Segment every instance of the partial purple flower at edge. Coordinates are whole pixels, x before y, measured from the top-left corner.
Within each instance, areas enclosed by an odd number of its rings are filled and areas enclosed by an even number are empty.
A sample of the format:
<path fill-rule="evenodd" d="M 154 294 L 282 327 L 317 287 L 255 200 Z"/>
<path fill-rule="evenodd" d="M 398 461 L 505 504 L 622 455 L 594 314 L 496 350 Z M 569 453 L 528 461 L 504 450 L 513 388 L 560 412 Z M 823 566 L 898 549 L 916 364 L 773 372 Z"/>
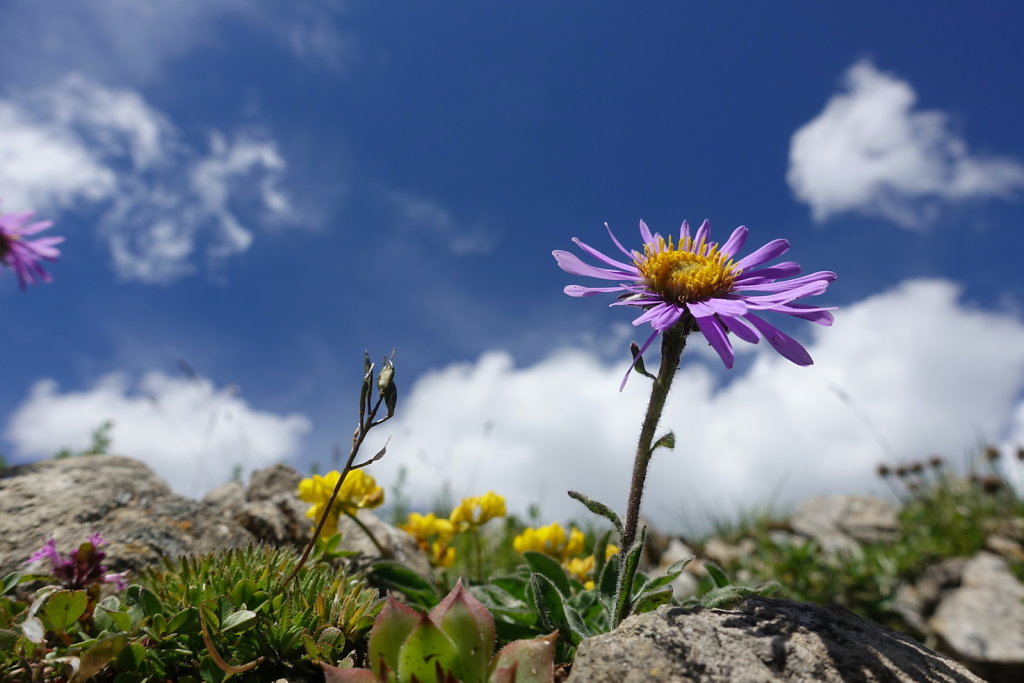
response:
<path fill-rule="evenodd" d="M 65 587 L 71 589 L 81 589 L 96 583 L 113 583 L 119 592 L 127 587 L 126 572 L 106 572 L 106 567 L 100 563 L 107 555 L 98 548 L 106 543 L 99 533 L 94 533 L 77 549 L 65 556 L 56 549 L 56 540 L 51 538 L 27 560 L 26 565 L 42 560 L 48 560 L 51 566 L 50 573 Z"/>
<path fill-rule="evenodd" d="M 17 276 L 20 288 L 24 291 L 28 284 L 39 282 L 52 282 L 52 276 L 40 265 L 39 260 L 56 261 L 61 252 L 54 246 L 64 241 L 64 237 L 57 236 L 31 240 L 23 239 L 27 236 L 35 234 L 47 229 L 53 225 L 52 221 L 30 222 L 35 212 L 18 213 L 0 214 L 0 264 L 11 268 Z"/>
<path fill-rule="evenodd" d="M 573 254 L 558 249 L 552 252 L 559 267 L 570 274 L 619 282 L 609 287 L 566 286 L 564 291 L 568 296 L 580 297 L 619 292 L 619 300 L 610 305 L 639 306 L 644 312 L 632 322 L 635 327 L 649 322 L 654 331 L 639 349 L 641 356 L 658 335 L 689 317 L 720 357 L 727 368 L 734 366 L 734 352 L 728 333 L 750 343 L 757 343 L 762 337 L 784 357 L 799 365 L 811 365 L 813 361 L 802 345 L 754 313 L 769 311 L 797 317 L 825 326 L 833 324 L 832 307 L 818 307 L 794 303 L 798 299 L 823 293 L 836 277 L 834 272 L 822 271 L 786 280 L 780 279 L 797 275 L 802 271 L 796 262 L 784 262 L 769 266 L 763 265 L 789 251 L 789 241 L 774 239 L 737 262 L 734 258 L 746 241 L 749 231 L 743 226 L 736 228 L 724 244 L 709 241 L 711 226 L 706 219 L 692 237 L 687 222 L 683 221 L 678 242 L 651 232 L 645 222 L 640 221 L 640 233 L 644 243 L 642 252 L 626 250 L 605 224 L 612 241 L 626 258 L 625 262 L 614 259 L 575 238 L 573 242 L 583 251 L 601 263 L 603 267 L 589 265 Z M 635 363 L 635 359 L 619 387 L 624 386 Z"/>

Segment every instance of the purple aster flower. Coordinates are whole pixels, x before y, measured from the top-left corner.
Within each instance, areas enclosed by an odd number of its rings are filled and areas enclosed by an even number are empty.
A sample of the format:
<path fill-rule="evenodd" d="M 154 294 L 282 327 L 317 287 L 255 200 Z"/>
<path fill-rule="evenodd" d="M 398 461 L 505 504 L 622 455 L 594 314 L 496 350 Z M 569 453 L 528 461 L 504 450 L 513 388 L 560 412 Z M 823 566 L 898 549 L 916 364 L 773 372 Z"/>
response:
<path fill-rule="evenodd" d="M 56 261 L 60 252 L 54 245 L 64 242 L 64 237 L 55 236 L 32 240 L 25 240 L 26 236 L 32 235 L 47 229 L 53 225 L 52 221 L 30 222 L 35 212 L 22 213 L 0 214 L 0 264 L 10 267 L 15 273 L 18 279 L 20 288 L 24 291 L 29 283 L 52 282 L 52 276 L 40 265 L 39 260 Z"/>
<path fill-rule="evenodd" d="M 107 572 L 102 560 L 106 557 L 106 553 L 99 549 L 99 545 L 106 545 L 106 541 L 98 533 L 94 533 L 77 549 L 66 555 L 57 551 L 55 538 L 50 539 L 25 562 L 28 564 L 43 560 L 49 561 L 51 574 L 64 586 L 70 589 L 81 589 L 97 583 L 114 583 L 118 591 L 127 587 L 126 572 L 117 573 Z"/>
<path fill-rule="evenodd" d="M 659 334 L 681 323 L 690 331 L 699 329 L 728 369 L 734 365 L 734 352 L 728 333 L 752 344 L 763 338 L 784 357 L 799 365 L 811 365 L 813 360 L 802 345 L 762 318 L 759 313 L 770 311 L 800 318 L 825 326 L 833 324 L 832 309 L 795 303 L 797 299 L 823 293 L 836 276 L 833 272 L 823 271 L 799 277 L 800 267 L 795 261 L 766 266 L 767 262 L 780 256 L 789 249 L 789 242 L 783 239 L 773 240 L 741 259 L 734 260 L 749 235 L 746 227 L 738 227 L 724 244 L 710 241 L 710 222 L 705 220 L 692 237 L 688 222 L 683 222 L 678 243 L 652 232 L 642 220 L 639 227 L 644 244 L 642 252 L 626 250 L 606 225 L 612 240 L 627 261 L 616 260 L 573 237 L 579 248 L 602 263 L 603 267 L 589 265 L 567 251 L 555 250 L 553 254 L 559 266 L 570 274 L 619 282 L 611 287 L 566 286 L 564 292 L 575 298 L 619 291 L 619 300 L 611 305 L 637 306 L 644 310 L 633 322 L 636 327 L 648 322 L 654 331 L 640 348 L 639 358 Z M 632 369 L 631 365 L 620 387 L 624 385 Z"/>

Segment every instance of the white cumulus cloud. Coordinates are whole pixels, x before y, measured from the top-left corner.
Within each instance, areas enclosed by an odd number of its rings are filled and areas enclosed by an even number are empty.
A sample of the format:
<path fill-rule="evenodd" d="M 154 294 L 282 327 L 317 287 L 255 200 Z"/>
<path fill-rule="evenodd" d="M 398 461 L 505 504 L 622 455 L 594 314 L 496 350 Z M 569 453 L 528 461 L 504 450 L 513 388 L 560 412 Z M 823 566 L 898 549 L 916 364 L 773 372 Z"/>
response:
<path fill-rule="evenodd" d="M 958 463 L 983 438 L 998 439 L 1005 435 L 1024 386 L 1024 323 L 1014 315 L 976 310 L 958 300 L 958 287 L 945 280 L 912 281 L 837 311 L 834 328 L 806 327 L 816 365 L 801 369 L 762 346 L 750 370 L 722 387 L 705 365 L 684 359 L 658 431 L 674 430 L 677 449 L 657 451 L 648 478 L 645 513 L 664 528 L 706 524 L 705 513 L 719 517 L 765 504 L 788 505 L 814 494 L 880 490 L 873 471 L 880 462 L 904 461 L 939 453 Z M 565 494 L 575 488 L 623 511 L 637 437 L 650 384 L 635 374 L 621 395 L 616 389 L 623 370 L 621 363 L 609 365 L 591 351 L 564 349 L 529 367 L 517 367 L 510 355 L 502 351 L 485 352 L 476 362 L 451 365 L 420 378 L 400 400 L 397 418 L 379 431 L 392 434 L 387 456 L 370 468 L 382 482 L 394 481 L 400 467 L 407 467 L 415 502 L 428 506 L 446 485 L 457 498 L 493 489 L 507 496 L 511 507 L 521 512 L 536 501 L 548 518 L 585 517 L 586 511 Z M 368 444 L 367 453 L 374 452 L 383 441 Z"/>
<path fill-rule="evenodd" d="M 795 132 L 791 140 L 788 182 L 796 198 L 809 205 L 817 222 L 848 210 L 883 217 L 908 228 L 924 226 L 934 217 L 936 202 L 996 197 L 1009 198 L 1024 187 L 1024 165 L 1014 159 L 970 153 L 967 143 L 951 128 L 947 115 L 940 111 L 922 111 L 915 108 L 916 95 L 910 84 L 876 68 L 869 60 L 853 64 L 843 78 L 843 90 L 832 96 L 820 114 Z"/>
<path fill-rule="evenodd" d="M 126 374 L 116 373 L 105 376 L 88 390 L 62 392 L 53 380 L 37 381 L 27 398 L 9 420 L 7 435 L 20 458 L 48 457 L 62 449 L 82 450 L 89 445 L 92 431 L 108 420 L 113 422 L 110 451 L 143 460 L 178 493 L 200 498 L 206 491 L 230 479 L 237 467 L 245 478 L 256 469 L 297 456 L 303 440 L 311 425 L 305 415 L 279 415 L 254 409 L 231 387 L 216 388 L 208 379 L 183 379 L 151 371 L 135 384 Z"/>
<path fill-rule="evenodd" d="M 0 193 L 6 210 L 35 210 L 41 213 L 81 206 L 100 207 L 99 234 L 108 244 L 114 268 L 121 278 L 151 283 L 166 283 L 195 271 L 201 255 L 211 266 L 250 247 L 254 234 L 244 223 L 281 223 L 294 215 L 294 209 L 281 186 L 286 166 L 274 140 L 264 135 L 242 132 L 229 137 L 215 131 L 205 152 L 189 146 L 169 119 L 133 90 L 106 87 L 80 75 L 68 75 L 52 87 L 40 89 L 18 98 L 0 99 Z"/>

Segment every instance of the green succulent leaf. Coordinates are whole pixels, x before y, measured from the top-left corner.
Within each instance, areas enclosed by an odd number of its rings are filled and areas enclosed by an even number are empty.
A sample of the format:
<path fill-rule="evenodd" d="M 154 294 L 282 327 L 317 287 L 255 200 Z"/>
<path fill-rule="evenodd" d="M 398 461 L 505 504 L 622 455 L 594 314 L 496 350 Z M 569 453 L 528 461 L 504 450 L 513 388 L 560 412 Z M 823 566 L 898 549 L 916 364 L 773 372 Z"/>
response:
<path fill-rule="evenodd" d="M 457 667 L 458 652 L 449 637 L 425 615 L 420 615 L 419 623 L 415 626 L 402 645 L 398 661 L 398 677 L 400 681 L 417 681 L 424 683 L 445 680 L 438 674 L 453 673 Z M 463 683 L 474 683 L 471 678 Z"/>
<path fill-rule="evenodd" d="M 508 644 L 496 655 L 492 664 L 491 683 L 551 683 L 553 676 L 555 646 L 558 636 L 557 631 L 546 636 L 528 640 L 519 640 Z"/>
<path fill-rule="evenodd" d="M 495 643 L 495 630 L 494 619 L 483 604 L 464 589 L 460 580 L 448 595 L 430 614 L 431 621 L 447 635 L 455 646 L 458 656 L 450 671 L 461 681 L 484 681 Z"/>
<path fill-rule="evenodd" d="M 557 560 L 545 554 L 533 551 L 525 551 L 523 555 L 532 571 L 536 573 L 542 574 L 552 582 L 563 594 L 568 595 L 571 591 L 569 579 L 565 571 Z"/>
<path fill-rule="evenodd" d="M 368 648 L 368 656 L 371 669 L 382 680 L 386 678 L 386 671 L 397 671 L 399 666 L 400 651 L 406 639 L 423 617 L 414 610 L 389 597 L 384 607 L 378 615 L 369 637 Z"/>

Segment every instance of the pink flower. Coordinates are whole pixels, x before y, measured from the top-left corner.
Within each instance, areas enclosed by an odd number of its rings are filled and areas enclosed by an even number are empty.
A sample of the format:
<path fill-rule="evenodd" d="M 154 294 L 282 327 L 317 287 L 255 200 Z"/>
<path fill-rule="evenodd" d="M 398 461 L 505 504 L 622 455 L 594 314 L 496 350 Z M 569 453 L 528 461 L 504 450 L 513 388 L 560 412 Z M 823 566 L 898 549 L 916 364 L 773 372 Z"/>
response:
<path fill-rule="evenodd" d="M 40 265 L 39 260 L 55 261 L 61 252 L 54 246 L 62 242 L 66 238 L 57 236 L 26 241 L 25 236 L 32 235 L 47 229 L 53 225 L 52 221 L 30 222 L 35 212 L 18 213 L 0 214 L 0 264 L 11 268 L 17 276 L 20 288 L 24 291 L 28 284 L 39 282 L 51 282 L 53 277 Z"/>

